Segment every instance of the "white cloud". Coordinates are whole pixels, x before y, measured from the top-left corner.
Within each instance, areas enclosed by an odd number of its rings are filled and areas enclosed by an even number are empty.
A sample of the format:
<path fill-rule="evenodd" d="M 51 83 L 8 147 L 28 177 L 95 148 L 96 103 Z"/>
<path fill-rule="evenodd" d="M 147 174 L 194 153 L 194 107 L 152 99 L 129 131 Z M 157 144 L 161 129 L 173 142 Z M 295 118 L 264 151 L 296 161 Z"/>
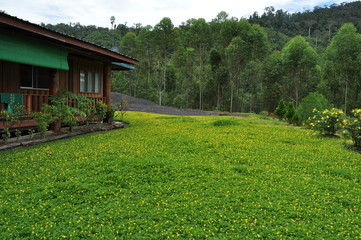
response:
<path fill-rule="evenodd" d="M 340 0 L 331 1 L 323 0 L 305 0 L 301 1 L 291 0 L 256 0 L 252 1 L 248 0 L 224 0 L 215 2 L 207 0 L 131 0 L 110 0 L 106 1 L 100 0 L 79 0 L 75 1 L 69 0 L 34 0 L 30 1 L 26 0 L 0 0 L 0 10 L 4 10 L 9 14 L 34 23 L 49 23 L 53 24 L 60 23 L 78 22 L 83 25 L 95 25 L 105 27 L 110 27 L 110 17 L 115 16 L 116 20 L 116 24 L 127 22 L 128 26 L 138 23 L 155 26 L 164 17 L 168 17 L 172 19 L 173 23 L 177 26 L 191 18 L 203 18 L 210 22 L 221 11 L 226 11 L 230 16 L 239 18 L 243 17 L 247 17 L 257 11 L 261 15 L 266 7 L 273 6 L 277 9 L 281 9 L 291 12 L 308 10 L 312 10 L 315 6 L 320 6 L 329 5 L 334 3 L 338 4 L 346 1 Z"/>

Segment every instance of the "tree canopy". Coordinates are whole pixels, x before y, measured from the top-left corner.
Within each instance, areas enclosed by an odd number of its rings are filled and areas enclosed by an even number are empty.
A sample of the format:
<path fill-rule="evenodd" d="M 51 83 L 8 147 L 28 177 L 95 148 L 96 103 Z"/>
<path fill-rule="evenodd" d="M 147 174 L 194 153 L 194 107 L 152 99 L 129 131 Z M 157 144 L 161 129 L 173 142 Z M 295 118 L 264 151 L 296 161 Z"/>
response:
<path fill-rule="evenodd" d="M 361 31 L 361 1 L 348 3 L 336 4 L 326 7 L 316 7 L 311 11 L 291 13 L 270 6 L 261 14 L 256 12 L 247 19 L 239 20 L 222 11 L 212 21 L 207 22 L 203 19 L 190 19 L 175 27 L 171 19 L 166 17 L 154 26 L 143 26 L 139 23 L 129 26 L 125 24 L 115 24 L 115 17 L 110 17 L 110 28 L 101 28 L 94 26 L 83 26 L 78 23 L 51 25 L 47 24 L 43 26 L 77 38 L 97 44 L 109 49 L 117 45 L 122 53 L 136 58 L 141 62 L 134 71 L 113 73 L 113 90 L 134 96 L 151 100 L 160 104 L 180 107 L 237 112 L 259 112 L 263 110 L 273 112 L 281 98 L 292 103 L 297 107 L 310 92 L 318 92 L 324 96 L 336 107 L 343 107 L 346 111 L 361 105 Z"/>

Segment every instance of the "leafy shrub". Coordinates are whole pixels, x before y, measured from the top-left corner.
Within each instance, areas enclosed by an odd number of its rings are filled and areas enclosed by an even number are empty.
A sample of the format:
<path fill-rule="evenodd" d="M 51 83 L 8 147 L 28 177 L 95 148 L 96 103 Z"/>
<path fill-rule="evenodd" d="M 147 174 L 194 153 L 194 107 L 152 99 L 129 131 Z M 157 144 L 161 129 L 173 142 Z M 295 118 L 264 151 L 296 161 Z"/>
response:
<path fill-rule="evenodd" d="M 294 105 L 292 102 L 289 102 L 286 108 L 286 110 L 284 116 L 287 120 L 290 123 L 294 123 L 294 119 L 296 112 Z"/>
<path fill-rule="evenodd" d="M 114 119 L 116 109 L 115 107 L 110 105 L 110 106 L 107 107 L 107 110 L 105 118 L 108 123 L 111 124 Z M 122 116 L 123 119 L 125 112 L 122 112 L 121 116 Z"/>
<path fill-rule="evenodd" d="M 315 114 L 313 117 L 309 118 L 309 125 L 313 130 L 317 131 L 321 134 L 326 135 L 334 135 L 339 128 L 341 127 L 340 120 L 343 115 L 344 115 L 343 110 L 335 108 L 330 109 L 332 110 L 317 111 L 317 109 L 314 109 L 313 112 Z"/>
<path fill-rule="evenodd" d="M 51 120 L 51 119 L 50 115 L 40 112 L 35 112 L 32 114 L 36 121 L 36 123 L 35 125 L 39 133 L 44 137 L 49 126 L 49 124 L 48 124 Z M 32 129 L 31 137 L 32 139 L 33 134 L 33 130 Z M 30 131 L 29 134 L 30 136 Z"/>
<path fill-rule="evenodd" d="M 100 101 L 96 102 L 94 110 L 95 111 L 95 115 L 97 115 L 102 119 L 106 117 L 108 109 L 108 107 L 104 102 Z"/>
<path fill-rule="evenodd" d="M 268 112 L 268 111 L 263 110 L 263 111 L 260 112 L 259 115 L 260 118 L 263 119 L 269 120 L 271 118 Z"/>
<path fill-rule="evenodd" d="M 228 126 L 239 125 L 239 122 L 234 119 L 221 119 L 223 120 L 218 120 L 213 123 L 214 126 Z"/>
<path fill-rule="evenodd" d="M 11 134 L 9 130 L 9 128 L 5 128 L 5 130 L 4 128 L 1 135 L 2 141 L 3 139 L 4 144 L 6 144 L 8 140 L 11 136 Z"/>
<path fill-rule="evenodd" d="M 64 123 L 70 125 L 70 132 L 73 126 L 77 125 L 77 120 L 76 116 L 88 116 L 87 113 L 89 114 L 89 102 L 81 98 L 75 98 L 73 93 L 69 93 L 70 95 L 70 99 L 76 100 L 76 107 L 72 107 L 67 105 L 68 97 L 66 96 L 51 96 L 49 99 L 52 105 L 44 104 L 42 108 L 43 114 L 47 115 L 46 119 L 48 123 Z M 54 129 L 54 131 L 58 131 L 61 129 Z"/>
<path fill-rule="evenodd" d="M 17 141 L 18 142 L 19 142 L 19 138 L 20 138 L 22 132 L 18 129 L 15 130 L 15 134 Z"/>
<path fill-rule="evenodd" d="M 345 116 L 342 122 L 342 127 L 344 130 L 344 135 L 349 136 L 353 141 L 355 146 L 361 146 L 361 109 L 356 109 L 352 111 L 352 116 Z"/>
<path fill-rule="evenodd" d="M 13 105 L 11 111 L 4 110 L 0 112 L 0 117 L 4 119 L 5 121 L 5 125 L 7 128 L 11 128 L 14 124 L 21 122 L 21 116 L 23 116 L 25 114 L 25 110 L 23 105 Z"/>
<path fill-rule="evenodd" d="M 269 115 L 268 111 L 267 111 L 264 110 L 260 112 L 259 115 L 266 117 Z"/>
<path fill-rule="evenodd" d="M 301 100 L 300 104 L 296 112 L 298 119 L 296 123 L 300 125 L 305 124 L 308 119 L 314 115 L 313 110 L 313 109 L 317 109 L 320 111 L 322 111 L 329 108 L 330 104 L 328 100 L 321 94 L 316 92 L 312 93 L 311 93 Z"/>
<path fill-rule="evenodd" d="M 121 99 L 116 108 L 116 110 L 118 110 L 120 114 L 120 120 L 124 122 L 124 119 L 128 105 L 128 101 L 125 99 L 121 98 Z M 113 117 L 114 119 L 114 115 L 113 113 Z"/>
<path fill-rule="evenodd" d="M 284 118 L 287 110 L 287 106 L 285 100 L 283 99 L 282 98 L 279 102 L 277 107 L 275 111 L 275 115 L 281 120 Z"/>
<path fill-rule="evenodd" d="M 33 139 L 35 130 L 33 129 L 29 129 L 28 131 L 28 135 L 31 141 Z"/>

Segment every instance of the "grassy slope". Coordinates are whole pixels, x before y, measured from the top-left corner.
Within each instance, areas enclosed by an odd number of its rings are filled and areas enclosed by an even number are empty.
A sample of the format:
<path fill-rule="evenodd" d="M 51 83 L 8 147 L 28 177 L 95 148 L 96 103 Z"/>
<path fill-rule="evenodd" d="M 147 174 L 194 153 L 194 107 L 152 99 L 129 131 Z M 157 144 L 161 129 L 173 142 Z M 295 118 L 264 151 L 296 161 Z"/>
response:
<path fill-rule="evenodd" d="M 182 239 L 323 239 L 353 239 L 361 237 L 360 196 L 360 155 L 343 147 L 343 140 L 318 138 L 311 135 L 309 131 L 254 118 L 210 117 L 180 117 L 156 115 L 131 112 L 126 115 L 132 123 L 131 128 L 89 135 L 0 154 L 0 239 L 28 238 L 109 239 L 160 239 L 171 237 Z M 215 126 L 214 122 L 223 123 L 230 126 Z"/>

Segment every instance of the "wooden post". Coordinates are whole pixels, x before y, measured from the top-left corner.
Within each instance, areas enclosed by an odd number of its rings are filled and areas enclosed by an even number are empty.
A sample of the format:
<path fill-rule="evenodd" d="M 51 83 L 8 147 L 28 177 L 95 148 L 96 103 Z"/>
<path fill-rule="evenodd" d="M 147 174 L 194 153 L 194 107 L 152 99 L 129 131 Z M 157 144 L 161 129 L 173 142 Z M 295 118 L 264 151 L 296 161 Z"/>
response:
<path fill-rule="evenodd" d="M 106 100 L 106 103 L 109 107 L 111 104 L 111 64 L 109 63 L 104 65 L 104 69 L 103 82 L 104 82 L 103 89 L 103 96 L 104 96 Z"/>
<path fill-rule="evenodd" d="M 51 75 L 50 77 L 49 88 L 49 94 L 50 96 L 55 95 L 58 93 L 59 87 L 60 86 L 59 79 L 59 70 L 54 70 Z"/>
<path fill-rule="evenodd" d="M 29 115 L 32 111 L 32 99 L 31 95 L 25 95 L 25 103 L 26 111 Z"/>

